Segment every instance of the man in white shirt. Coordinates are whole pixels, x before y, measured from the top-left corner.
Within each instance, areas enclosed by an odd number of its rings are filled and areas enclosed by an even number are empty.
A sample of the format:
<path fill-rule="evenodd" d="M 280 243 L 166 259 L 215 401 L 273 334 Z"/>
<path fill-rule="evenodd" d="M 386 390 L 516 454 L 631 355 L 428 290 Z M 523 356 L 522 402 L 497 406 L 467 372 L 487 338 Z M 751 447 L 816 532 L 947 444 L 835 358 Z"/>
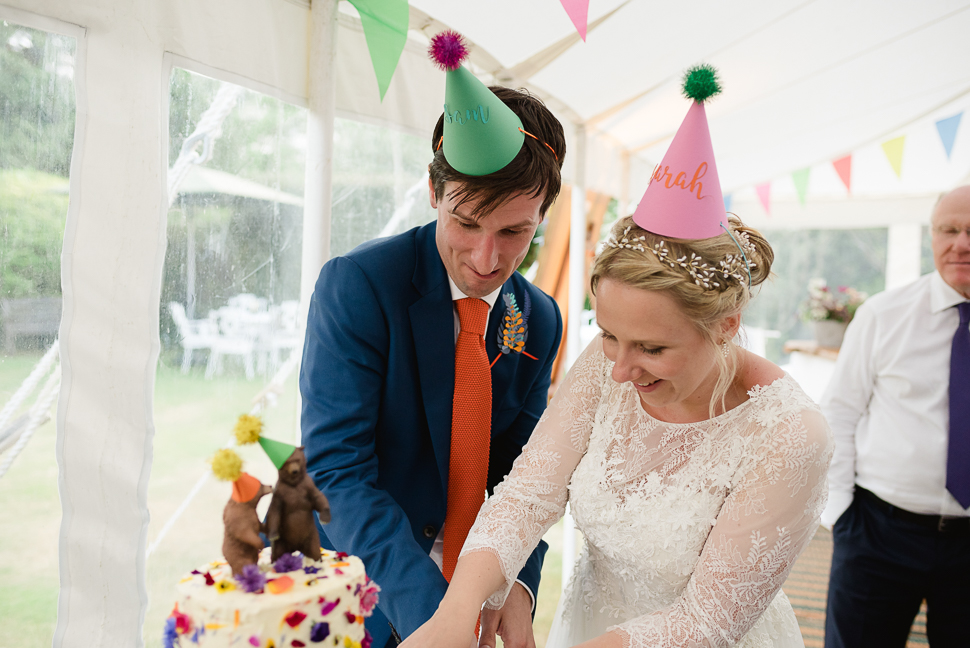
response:
<path fill-rule="evenodd" d="M 970 426 L 963 412 L 970 411 L 970 389 L 963 359 L 970 315 L 970 186 L 961 187 L 940 198 L 931 221 L 935 271 L 906 286 L 877 294 L 860 307 L 846 334 L 833 377 L 821 404 L 835 436 L 836 449 L 829 475 L 830 498 L 821 523 L 833 527 L 834 552 L 829 587 L 825 635 L 825 648 L 903 647 L 922 600 L 928 601 L 927 633 L 932 647 L 970 646 L 967 624 L 970 613 L 970 502 L 964 484 L 970 483 L 970 469 L 963 449 L 970 443 Z M 957 368 L 951 372 L 951 351 Z"/>

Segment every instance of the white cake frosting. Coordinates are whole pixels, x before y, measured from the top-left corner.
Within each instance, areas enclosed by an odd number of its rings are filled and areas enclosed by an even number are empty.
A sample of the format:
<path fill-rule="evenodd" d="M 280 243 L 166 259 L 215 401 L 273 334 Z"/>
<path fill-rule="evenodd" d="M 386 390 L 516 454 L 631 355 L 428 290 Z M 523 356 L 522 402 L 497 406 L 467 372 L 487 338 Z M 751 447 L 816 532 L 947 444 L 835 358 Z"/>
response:
<path fill-rule="evenodd" d="M 288 648 L 338 646 L 345 648 L 369 648 L 370 637 L 365 634 L 364 617 L 370 615 L 376 602 L 378 587 L 366 577 L 363 563 L 356 557 L 323 550 L 320 562 L 302 556 L 302 568 L 278 574 L 269 562 L 270 551 L 267 547 L 260 555 L 259 568 L 267 581 L 261 592 L 246 592 L 244 583 L 233 576 L 230 566 L 224 561 L 211 562 L 188 575 L 178 584 L 176 606 L 166 624 L 163 642 L 166 648 L 200 646 L 207 648 Z"/>

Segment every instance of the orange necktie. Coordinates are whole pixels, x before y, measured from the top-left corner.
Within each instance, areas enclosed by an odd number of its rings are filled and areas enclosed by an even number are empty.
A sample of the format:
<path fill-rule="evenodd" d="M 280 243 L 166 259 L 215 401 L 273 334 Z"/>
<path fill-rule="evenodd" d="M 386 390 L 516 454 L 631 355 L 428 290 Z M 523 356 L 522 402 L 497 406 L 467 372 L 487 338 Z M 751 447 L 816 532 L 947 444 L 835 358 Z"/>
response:
<path fill-rule="evenodd" d="M 448 485 L 447 509 L 443 542 L 443 574 L 449 582 L 454 572 L 460 551 L 484 500 L 487 478 L 491 423 L 491 378 L 484 340 L 489 308 L 487 303 L 480 299 L 466 298 L 455 301 L 460 323 L 460 331 L 456 342 L 455 377 Z"/>

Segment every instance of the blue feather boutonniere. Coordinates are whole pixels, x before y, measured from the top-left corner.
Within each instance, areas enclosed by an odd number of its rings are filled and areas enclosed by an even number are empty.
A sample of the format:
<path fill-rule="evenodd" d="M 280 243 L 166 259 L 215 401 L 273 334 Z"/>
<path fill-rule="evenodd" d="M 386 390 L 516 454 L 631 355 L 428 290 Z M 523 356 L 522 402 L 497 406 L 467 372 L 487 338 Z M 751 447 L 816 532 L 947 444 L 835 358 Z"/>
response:
<path fill-rule="evenodd" d="M 492 365 L 503 355 L 511 353 L 519 353 L 533 359 L 538 359 L 524 350 L 525 343 L 528 338 L 528 318 L 531 311 L 531 301 L 527 292 L 525 293 L 523 307 L 521 311 L 512 292 L 501 295 L 506 307 L 506 311 L 503 323 L 498 333 L 498 347 L 501 353 L 493 360 Z"/>

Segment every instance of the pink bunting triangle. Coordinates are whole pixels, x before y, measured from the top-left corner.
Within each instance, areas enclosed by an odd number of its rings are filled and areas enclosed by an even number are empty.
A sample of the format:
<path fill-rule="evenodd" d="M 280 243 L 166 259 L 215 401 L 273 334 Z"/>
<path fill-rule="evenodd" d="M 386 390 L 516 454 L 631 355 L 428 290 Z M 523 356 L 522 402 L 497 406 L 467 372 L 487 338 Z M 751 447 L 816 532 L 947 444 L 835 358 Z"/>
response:
<path fill-rule="evenodd" d="M 588 10 L 589 0 L 560 0 L 570 19 L 584 42 L 586 41 L 587 32 Z"/>
<path fill-rule="evenodd" d="M 758 184 L 755 188 L 759 199 L 766 212 L 767 212 L 770 217 L 770 182 Z"/>
<path fill-rule="evenodd" d="M 851 194 L 851 169 L 852 155 L 850 154 L 831 162 L 832 164 L 847 189 Z"/>

